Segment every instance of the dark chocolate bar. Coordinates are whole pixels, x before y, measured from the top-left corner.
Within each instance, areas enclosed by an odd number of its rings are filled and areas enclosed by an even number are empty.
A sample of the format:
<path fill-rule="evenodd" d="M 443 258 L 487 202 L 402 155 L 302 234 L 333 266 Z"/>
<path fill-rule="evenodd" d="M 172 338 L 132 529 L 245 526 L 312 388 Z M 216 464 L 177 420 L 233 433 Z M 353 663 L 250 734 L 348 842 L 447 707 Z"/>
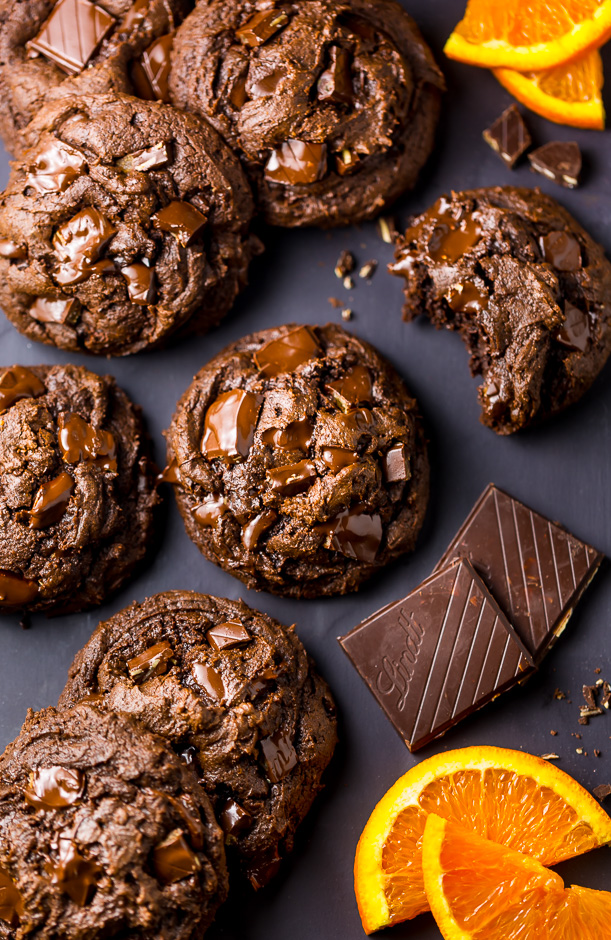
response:
<path fill-rule="evenodd" d="M 417 750 L 509 688 L 526 679 L 535 669 L 508 621 L 469 562 L 461 559 L 432 576 L 406 597 L 380 610 L 338 641 L 411 751 Z"/>
<path fill-rule="evenodd" d="M 512 168 L 519 159 L 531 145 L 532 141 L 527 127 L 516 105 L 510 105 L 490 127 L 483 131 L 483 138 L 495 152 L 499 155 L 506 165 Z"/>
<path fill-rule="evenodd" d="M 565 628 L 575 606 L 601 564 L 603 555 L 569 533 L 559 525 L 545 518 L 490 484 L 478 501 L 435 569 L 439 570 L 458 557 L 468 558 L 502 609 L 535 662 L 539 662 Z"/>

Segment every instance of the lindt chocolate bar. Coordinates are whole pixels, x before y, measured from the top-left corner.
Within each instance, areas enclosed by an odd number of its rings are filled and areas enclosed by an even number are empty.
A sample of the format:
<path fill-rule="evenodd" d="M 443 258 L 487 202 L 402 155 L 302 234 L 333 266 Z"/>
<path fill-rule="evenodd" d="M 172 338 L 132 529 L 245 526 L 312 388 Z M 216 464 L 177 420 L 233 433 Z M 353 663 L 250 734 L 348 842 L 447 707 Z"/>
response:
<path fill-rule="evenodd" d="M 508 618 L 534 661 L 539 662 L 565 628 L 574 608 L 600 566 L 603 555 L 562 528 L 490 484 L 483 493 L 437 566 L 436 572 L 458 557 L 468 558 Z"/>
<path fill-rule="evenodd" d="M 380 610 L 338 641 L 411 751 L 417 750 L 484 705 L 531 674 L 534 667 L 508 621 L 469 562 L 461 559 L 427 579 L 406 597 Z"/>

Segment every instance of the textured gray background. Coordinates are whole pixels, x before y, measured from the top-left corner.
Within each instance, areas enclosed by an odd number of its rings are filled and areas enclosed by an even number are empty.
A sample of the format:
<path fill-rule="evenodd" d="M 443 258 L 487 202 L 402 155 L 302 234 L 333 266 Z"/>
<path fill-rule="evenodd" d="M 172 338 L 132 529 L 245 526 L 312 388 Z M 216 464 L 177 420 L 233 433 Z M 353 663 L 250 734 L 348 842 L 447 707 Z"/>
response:
<path fill-rule="evenodd" d="M 611 576 L 605 567 L 584 599 L 565 634 L 536 677 L 465 722 L 415 757 L 410 755 L 342 652 L 335 639 L 384 604 L 405 594 L 430 572 L 484 486 L 491 480 L 611 556 L 611 461 L 610 457 L 611 367 L 606 369 L 584 401 L 544 427 L 506 440 L 479 425 L 474 381 L 469 376 L 466 353 L 458 336 L 434 331 L 426 321 L 407 325 L 401 322 L 401 283 L 383 270 L 393 254 L 371 225 L 331 233 L 264 231 L 267 253 L 253 265 L 251 284 L 220 330 L 168 350 L 108 361 L 69 354 L 25 341 L 0 314 L 0 365 L 75 362 L 100 373 L 111 372 L 145 412 L 160 464 L 164 459 L 163 429 L 169 425 L 175 402 L 203 363 L 225 345 L 252 330 L 292 321 L 322 323 L 341 318 L 328 303 L 329 296 L 344 298 L 357 315 L 348 328 L 377 345 L 403 375 L 421 403 L 431 443 L 432 484 L 429 514 L 417 551 L 382 574 L 353 597 L 302 603 L 247 591 L 241 584 L 203 559 L 187 537 L 173 503 L 158 552 L 148 570 L 99 611 L 50 620 L 37 616 L 26 633 L 11 616 L 0 621 L 0 747 L 16 736 L 27 707 L 39 708 L 55 703 L 72 657 L 99 622 L 132 601 L 162 590 L 186 588 L 242 599 L 287 623 L 296 622 L 301 637 L 333 688 L 341 710 L 341 744 L 325 791 L 302 830 L 294 856 L 266 892 L 232 899 L 210 933 L 211 940 L 301 940 L 363 937 L 352 889 L 352 862 L 358 836 L 376 802 L 397 777 L 422 758 L 445 749 L 484 743 L 519 748 L 538 754 L 554 750 L 562 756 L 559 765 L 588 787 L 611 781 L 611 714 L 595 719 L 583 730 L 577 723 L 581 685 L 595 681 L 596 666 L 611 680 L 608 634 L 611 617 Z M 490 73 L 446 61 L 440 49 L 464 9 L 464 0 L 403 0 L 436 52 L 449 86 L 436 152 L 415 192 L 404 198 L 396 213 L 403 222 L 447 190 L 497 184 L 538 185 L 559 199 L 611 253 L 611 202 L 609 133 L 575 131 L 526 115 L 536 142 L 578 138 L 587 161 L 583 185 L 573 193 L 533 175 L 525 164 L 511 174 L 481 139 L 481 132 L 511 100 Z M 596 888 L 610 888 L 611 855 L 604 849 L 560 867 L 566 880 Z M 351 249 L 361 262 L 376 257 L 381 266 L 371 285 L 360 281 L 349 295 L 332 272 L 341 249 Z M 440 936 L 429 914 L 387 932 L 386 937 L 422 940 Z M 570 693 L 573 705 L 553 699 L 556 686 Z M 9 159 L 4 157 L 1 181 L 6 180 Z M 575 753 L 582 744 L 588 757 Z M 570 736 L 582 730 L 582 742 Z"/>

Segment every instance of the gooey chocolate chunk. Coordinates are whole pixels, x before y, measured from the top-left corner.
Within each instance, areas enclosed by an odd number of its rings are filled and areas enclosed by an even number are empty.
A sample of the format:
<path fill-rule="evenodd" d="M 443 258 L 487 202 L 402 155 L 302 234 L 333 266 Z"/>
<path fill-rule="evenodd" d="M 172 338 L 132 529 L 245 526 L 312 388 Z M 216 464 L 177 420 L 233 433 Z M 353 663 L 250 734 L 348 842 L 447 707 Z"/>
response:
<path fill-rule="evenodd" d="M 206 215 L 190 203 L 185 201 L 176 200 L 171 202 L 152 216 L 153 224 L 162 231 L 173 235 L 182 247 L 186 248 L 191 246 L 202 235 L 207 223 Z"/>
<path fill-rule="evenodd" d="M 69 837 L 60 836 L 58 841 L 59 851 L 58 859 L 47 864 L 46 869 L 51 878 L 51 883 L 57 885 L 61 891 L 69 896 L 78 907 L 86 907 L 92 899 L 99 881 L 103 875 L 103 870 L 96 862 L 81 855 L 75 842 Z"/>
<path fill-rule="evenodd" d="M 27 256 L 27 248 L 23 245 L 21 245 L 8 238 L 0 238 L 0 257 L 12 260 L 24 260 Z"/>
<path fill-rule="evenodd" d="M 592 339 L 590 320 L 587 313 L 572 305 L 569 301 L 565 301 L 564 307 L 565 319 L 563 324 L 556 336 L 557 341 L 561 344 L 573 350 L 577 350 L 584 353 Z"/>
<path fill-rule="evenodd" d="M 64 192 L 72 182 L 82 174 L 87 166 L 87 159 L 81 151 L 58 140 L 53 140 L 41 151 L 37 154 L 35 162 L 30 165 L 25 185 L 33 187 L 40 194 Z"/>
<path fill-rule="evenodd" d="M 251 641 L 251 635 L 243 624 L 238 621 L 227 621 L 213 627 L 206 632 L 206 637 L 213 649 L 219 651 L 243 646 Z"/>
<path fill-rule="evenodd" d="M 214 527 L 227 510 L 227 506 L 223 495 L 212 495 L 193 510 L 193 514 L 198 524 L 207 527 Z"/>
<path fill-rule="evenodd" d="M 156 298 L 155 277 L 154 270 L 141 262 L 138 262 L 131 265 L 121 268 L 121 273 L 126 280 L 128 293 L 130 299 L 135 305 L 146 306 L 154 303 Z"/>
<path fill-rule="evenodd" d="M 85 207 L 68 221 L 59 226 L 53 237 L 54 250 L 60 264 L 54 271 L 55 280 L 59 283 L 66 285 L 76 284 L 90 276 L 92 266 L 98 259 L 102 251 L 115 234 L 117 230 L 100 211 L 93 207 Z"/>
<path fill-rule="evenodd" d="M 157 879 L 163 884 L 167 885 L 176 883 L 185 879 L 199 870 L 200 866 L 199 860 L 188 844 L 182 831 L 176 830 L 152 850 L 152 864 Z"/>
<path fill-rule="evenodd" d="M 71 412 L 60 413 L 58 420 L 59 431 L 58 438 L 59 447 L 62 458 L 66 463 L 73 464 L 82 461 L 93 464 L 111 472 L 117 472 L 116 446 L 113 436 L 110 432 L 94 428 L 78 414 Z"/>
<path fill-rule="evenodd" d="M 201 447 L 203 455 L 209 460 L 217 459 L 239 460 L 247 457 L 254 440 L 254 436 L 260 408 L 260 398 L 252 393 L 239 389 L 235 389 L 221 394 L 206 412 Z"/>
<path fill-rule="evenodd" d="M 373 394 L 371 375 L 366 366 L 356 365 L 343 377 L 328 383 L 326 388 L 338 404 L 346 411 L 351 406 L 362 404 L 368 404 L 372 402 Z"/>
<path fill-rule="evenodd" d="M 247 830 L 252 826 L 253 818 L 251 814 L 232 799 L 228 799 L 221 807 L 218 816 L 219 823 L 226 835 L 234 835 Z"/>
<path fill-rule="evenodd" d="M 192 673 L 195 680 L 213 702 L 218 703 L 222 702 L 226 695 L 226 689 L 222 677 L 219 672 L 211 666 L 201 662 L 195 662 L 192 667 Z"/>
<path fill-rule="evenodd" d="M 0 867 L 0 919 L 14 929 L 18 927 L 25 912 L 22 895 L 6 870 Z"/>
<path fill-rule="evenodd" d="M 0 414 L 7 410 L 19 400 L 39 397 L 45 394 L 46 389 L 42 381 L 32 372 L 23 366 L 13 366 L 4 372 L 0 379 Z"/>
<path fill-rule="evenodd" d="M 170 148 L 168 144 L 164 142 L 160 142 L 149 147 L 133 152 L 117 160 L 117 165 L 122 169 L 126 171 L 133 171 L 144 172 L 150 169 L 166 166 L 170 160 Z"/>
<path fill-rule="evenodd" d="M 276 339 L 271 340 L 264 344 L 254 355 L 254 362 L 258 369 L 267 377 L 274 377 L 286 372 L 292 372 L 299 366 L 319 357 L 321 352 L 319 343 L 309 326 L 300 326 L 293 329 Z"/>
<path fill-rule="evenodd" d="M 329 101 L 336 103 L 350 105 L 353 99 L 353 91 L 351 77 L 351 57 L 348 51 L 338 46 L 333 45 L 329 52 L 329 65 L 321 75 L 317 84 L 317 96 L 319 101 Z"/>
<path fill-rule="evenodd" d="M 245 101 L 247 96 L 253 99 L 267 97 L 275 94 L 283 79 L 287 74 L 286 69 L 282 68 L 278 68 L 250 85 L 248 90 L 248 96 L 246 91 L 246 82 L 244 88 Z"/>
<path fill-rule="evenodd" d="M 43 323 L 73 324 L 78 320 L 79 304 L 76 298 L 61 298 L 53 299 L 38 297 L 30 307 L 28 311 L 30 317 L 38 322 Z"/>
<path fill-rule="evenodd" d="M 321 458 L 324 463 L 332 472 L 336 473 L 349 466 L 353 465 L 358 462 L 359 458 L 358 453 L 344 448 L 336 447 L 327 447 L 322 449 Z"/>
<path fill-rule="evenodd" d="M 74 479 L 67 473 L 63 472 L 55 478 L 41 485 L 36 494 L 32 508 L 27 513 L 30 528 L 37 530 L 43 529 L 60 521 L 65 514 L 74 486 Z"/>
<path fill-rule="evenodd" d="M 131 78 L 138 97 L 151 101 L 159 100 L 168 103 L 170 99 L 169 90 L 169 77 L 171 66 L 171 55 L 174 37 L 174 33 L 172 32 L 155 40 L 145 49 L 140 58 L 132 63 L 131 70 Z"/>
<path fill-rule="evenodd" d="M 24 792 L 25 799 L 28 803 L 37 809 L 49 810 L 66 807 L 80 802 L 84 792 L 86 779 L 84 773 L 77 769 L 55 765 L 47 768 L 39 768 L 30 775 L 31 787 Z"/>
<path fill-rule="evenodd" d="M 267 477 L 274 492 L 286 497 L 294 496 L 308 489 L 315 481 L 318 476 L 314 462 L 309 460 L 303 460 L 294 464 L 276 468 L 267 471 Z"/>
<path fill-rule="evenodd" d="M 310 446 L 312 439 L 314 427 L 313 423 L 309 418 L 305 418 L 291 422 L 284 429 L 270 428 L 264 431 L 261 435 L 261 439 L 263 443 L 282 448 L 300 450 L 306 454 Z"/>
<path fill-rule="evenodd" d="M 145 650 L 127 662 L 127 669 L 132 680 L 138 685 L 152 678 L 164 675 L 167 671 L 168 667 L 174 656 L 174 651 L 170 644 L 162 641 Z"/>
<path fill-rule="evenodd" d="M 286 186 L 309 185 L 323 178 L 326 173 L 327 146 L 323 143 L 313 143 L 294 139 L 290 139 L 273 150 L 265 166 L 265 179 Z"/>
<path fill-rule="evenodd" d="M 581 246 L 575 237 L 564 231 L 553 231 L 540 238 L 541 249 L 545 261 L 553 265 L 557 270 L 565 272 L 574 272 L 582 268 Z"/>
<path fill-rule="evenodd" d="M 261 751 L 269 780 L 273 783 L 279 782 L 297 765 L 298 759 L 295 749 L 290 738 L 279 729 L 268 737 L 261 740 L 260 745 Z"/>
<path fill-rule="evenodd" d="M 344 511 L 328 522 L 322 524 L 319 528 L 328 534 L 327 547 L 332 550 L 338 551 L 350 558 L 367 563 L 374 563 L 382 539 L 383 531 L 381 517 L 377 514 L 369 514 L 358 506 Z"/>
<path fill-rule="evenodd" d="M 18 607 L 26 605 L 35 599 L 39 592 L 38 583 L 13 574 L 4 570 L 0 570 L 0 608 L 5 607 Z"/>
<path fill-rule="evenodd" d="M 480 289 L 476 284 L 465 280 L 464 282 L 452 287 L 445 297 L 450 307 L 454 312 L 479 313 L 487 309 L 489 298 L 484 289 Z"/>
<path fill-rule="evenodd" d="M 277 513 L 273 510 L 264 510 L 245 525 L 242 530 L 242 542 L 245 548 L 250 551 L 255 549 L 261 537 L 276 521 L 278 517 Z"/>
<path fill-rule="evenodd" d="M 254 49 L 262 45 L 288 23 L 288 16 L 283 12 L 275 10 L 264 10 L 257 13 L 245 22 L 236 32 L 236 38 L 243 44 Z"/>
<path fill-rule="evenodd" d="M 37 35 L 26 44 L 29 51 L 41 54 L 68 74 L 77 74 L 86 66 L 117 21 L 100 6 L 85 0 L 59 0 Z"/>

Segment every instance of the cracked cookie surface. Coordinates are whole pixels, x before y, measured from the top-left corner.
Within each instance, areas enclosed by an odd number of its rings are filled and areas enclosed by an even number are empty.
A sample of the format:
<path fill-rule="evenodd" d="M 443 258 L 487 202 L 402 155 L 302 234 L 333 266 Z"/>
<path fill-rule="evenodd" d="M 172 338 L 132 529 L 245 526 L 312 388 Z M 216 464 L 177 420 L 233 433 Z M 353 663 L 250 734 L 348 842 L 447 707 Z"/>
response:
<path fill-rule="evenodd" d="M 23 162 L 14 164 L 7 188 L 0 199 L 0 304 L 11 322 L 29 338 L 70 350 L 122 356 L 161 344 L 181 327 L 203 333 L 222 319 L 246 282 L 248 265 L 259 244 L 247 231 L 253 212 L 252 194 L 238 160 L 210 126 L 167 105 L 142 101 L 123 95 L 100 95 L 63 100 L 47 108 L 38 119 L 40 139 Z"/>
<path fill-rule="evenodd" d="M 343 225 L 374 216 L 413 184 L 432 147 L 444 80 L 412 19 L 395 0 L 312 0 L 308 3 L 288 2 L 262 3 L 251 0 L 203 0 L 177 31 L 172 57 L 170 92 L 173 103 L 208 118 L 242 157 L 268 223 L 283 225 Z"/>
<path fill-rule="evenodd" d="M 157 502 L 155 468 L 149 456 L 149 443 L 144 433 L 140 413 L 111 377 L 99 377 L 82 367 L 68 366 L 14 366 L 0 372 L 0 614 L 16 611 L 72 612 L 99 605 L 123 584 L 143 558 L 154 531 L 154 508 Z"/>
<path fill-rule="evenodd" d="M 254 333 L 227 347 L 201 370 L 181 399 L 168 432 L 168 478 L 172 483 L 188 534 L 205 556 L 252 587 L 294 597 L 313 597 L 350 592 L 384 565 L 414 548 L 428 501 L 428 463 L 425 440 L 417 404 L 391 366 L 369 345 L 336 326 L 314 327 L 289 325 Z"/>
<path fill-rule="evenodd" d="M 186 591 L 173 591 L 156 595 L 139 604 L 134 604 L 98 626 L 90 641 L 76 656 L 59 705 L 70 706 L 86 695 L 100 696 L 106 707 L 132 714 L 151 731 L 165 736 L 196 770 L 224 830 L 228 850 L 255 887 L 261 887 L 276 873 L 282 856 L 292 848 L 294 833 L 321 787 L 321 777 L 332 755 L 336 740 L 335 706 L 328 688 L 317 672 L 294 631 L 242 603 Z"/>
<path fill-rule="evenodd" d="M 397 244 L 396 261 L 389 270 L 406 280 L 404 318 L 409 321 L 424 313 L 438 329 L 443 326 L 459 331 L 470 353 L 471 374 L 483 376 L 478 395 L 482 410 L 481 421 L 499 434 L 509 434 L 543 420 L 577 401 L 591 385 L 611 353 L 611 266 L 602 248 L 559 203 L 540 191 L 523 188 L 501 187 L 453 193 L 440 198 L 429 210 L 417 217 Z"/>
<path fill-rule="evenodd" d="M 222 836 L 211 807 L 194 774 L 162 739 L 145 731 L 129 716 L 120 716 L 86 703 L 72 709 L 29 712 L 18 738 L 8 746 L 0 761 L 0 884 L 3 890 L 0 911 L 0 938 L 88 940 L 128 936 L 137 940 L 200 940 L 227 893 L 227 876 Z"/>

